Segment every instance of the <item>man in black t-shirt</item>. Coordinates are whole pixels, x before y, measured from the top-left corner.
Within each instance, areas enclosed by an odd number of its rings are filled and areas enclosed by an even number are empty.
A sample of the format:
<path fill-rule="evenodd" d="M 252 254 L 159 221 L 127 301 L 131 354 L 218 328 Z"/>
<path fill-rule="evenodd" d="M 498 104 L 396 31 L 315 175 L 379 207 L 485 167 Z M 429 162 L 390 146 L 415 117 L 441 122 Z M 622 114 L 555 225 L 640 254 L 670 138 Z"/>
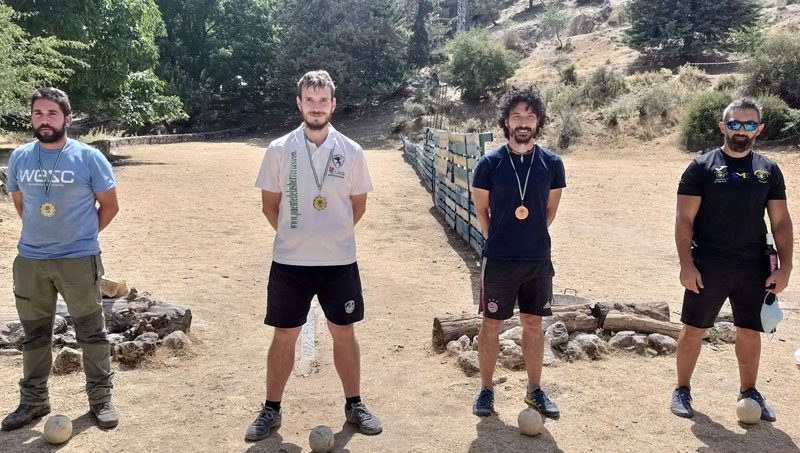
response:
<path fill-rule="evenodd" d="M 787 287 L 792 266 L 793 225 L 787 207 L 783 175 L 775 162 L 751 150 L 756 138 L 765 127 L 761 122 L 761 107 L 753 100 L 741 99 L 730 104 L 725 110 L 719 126 L 724 136 L 724 145 L 695 159 L 685 171 L 679 183 L 675 235 L 681 268 L 680 280 L 685 289 L 681 321 L 685 324 L 678 339 L 677 362 L 677 386 L 672 395 L 671 411 L 682 418 L 695 415 L 691 405 L 690 382 L 700 351 L 702 339 L 707 329 L 712 326 L 725 300 L 730 299 L 736 327 L 736 354 L 739 366 L 740 384 L 739 399 L 752 398 L 761 406 L 761 420 L 775 421 L 775 414 L 755 388 L 760 356 L 761 309 L 764 302 L 773 303 L 776 295 Z M 764 220 L 765 208 L 768 214 L 781 264 L 776 271 L 770 272 L 768 259 L 764 254 L 767 230 Z"/>
<path fill-rule="evenodd" d="M 484 245 L 481 281 L 481 307 L 484 317 L 479 335 L 479 357 L 482 388 L 473 406 L 473 414 L 487 417 L 494 412 L 493 372 L 499 353 L 499 335 L 505 320 L 513 315 L 514 307 L 518 302 L 522 329 L 522 347 L 529 381 L 525 401 L 546 417 L 559 418 L 560 411 L 540 387 L 544 346 L 542 316 L 551 316 L 553 267 L 551 261 L 549 227 L 555 217 L 565 180 L 564 166 L 558 155 L 536 144 L 535 139 L 546 119 L 545 104 L 537 89 L 533 87 L 525 90 L 512 89 L 501 98 L 499 123 L 510 143 L 484 155 L 479 161 L 474 172 L 473 189 L 476 215 L 487 238 Z"/>

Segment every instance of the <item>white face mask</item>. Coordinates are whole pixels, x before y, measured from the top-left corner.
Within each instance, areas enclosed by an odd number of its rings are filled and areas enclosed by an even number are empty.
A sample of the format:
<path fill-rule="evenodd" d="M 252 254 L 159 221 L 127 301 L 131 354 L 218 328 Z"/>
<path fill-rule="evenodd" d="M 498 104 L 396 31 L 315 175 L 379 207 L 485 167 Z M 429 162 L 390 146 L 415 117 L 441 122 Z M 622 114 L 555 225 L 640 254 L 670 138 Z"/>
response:
<path fill-rule="evenodd" d="M 766 302 L 770 294 L 767 294 L 761 308 L 761 319 L 762 329 L 764 333 L 774 333 L 778 324 L 784 317 L 776 296 L 773 303 L 770 304 Z"/>

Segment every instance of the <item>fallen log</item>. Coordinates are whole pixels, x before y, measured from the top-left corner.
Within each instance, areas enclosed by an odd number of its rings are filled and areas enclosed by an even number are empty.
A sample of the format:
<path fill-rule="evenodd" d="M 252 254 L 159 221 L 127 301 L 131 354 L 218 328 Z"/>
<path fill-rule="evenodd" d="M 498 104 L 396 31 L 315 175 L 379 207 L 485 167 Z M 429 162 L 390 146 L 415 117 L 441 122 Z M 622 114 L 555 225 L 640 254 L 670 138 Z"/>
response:
<path fill-rule="evenodd" d="M 454 316 L 438 317 L 434 318 L 432 333 L 432 345 L 435 351 L 440 353 L 445 351 L 448 343 L 465 335 L 471 338 L 478 334 L 483 318 L 482 314 L 464 314 Z M 590 303 L 566 306 L 552 306 L 553 316 L 544 317 L 542 323 L 543 329 L 546 329 L 556 321 L 562 321 L 567 327 L 568 332 L 594 332 L 599 326 L 598 321 L 592 314 Z M 509 319 L 505 321 L 500 333 L 520 325 L 519 314 L 516 310 L 514 315 Z"/>
<path fill-rule="evenodd" d="M 629 313 L 622 313 L 612 309 L 605 317 L 602 327 L 603 329 L 615 332 L 620 331 L 631 331 L 648 334 L 653 333 L 659 333 L 677 339 L 683 325 L 679 323 L 658 320 L 645 316 Z"/>
<path fill-rule="evenodd" d="M 667 302 L 622 303 L 610 302 L 597 302 L 594 304 L 593 315 L 599 319 L 601 325 L 602 325 L 608 313 L 614 310 L 623 313 L 630 313 L 647 317 L 662 321 L 670 321 L 670 309 Z"/>

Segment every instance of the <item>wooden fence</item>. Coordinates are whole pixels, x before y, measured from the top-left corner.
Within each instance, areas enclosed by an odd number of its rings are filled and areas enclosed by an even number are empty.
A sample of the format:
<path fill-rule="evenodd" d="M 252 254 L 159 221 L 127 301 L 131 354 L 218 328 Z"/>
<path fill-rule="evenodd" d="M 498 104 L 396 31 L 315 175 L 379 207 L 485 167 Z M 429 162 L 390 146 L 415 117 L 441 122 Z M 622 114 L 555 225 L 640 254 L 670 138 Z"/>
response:
<path fill-rule="evenodd" d="M 493 140 L 493 133 L 456 133 L 438 129 L 424 128 L 424 141 L 422 145 L 411 142 L 407 137 L 401 136 L 407 161 L 414 167 L 426 188 L 433 194 L 434 204 L 449 226 L 454 229 L 461 238 L 480 254 L 484 241 L 475 211 L 472 195 L 472 187 L 473 173 L 479 158 L 485 154 L 485 144 Z"/>

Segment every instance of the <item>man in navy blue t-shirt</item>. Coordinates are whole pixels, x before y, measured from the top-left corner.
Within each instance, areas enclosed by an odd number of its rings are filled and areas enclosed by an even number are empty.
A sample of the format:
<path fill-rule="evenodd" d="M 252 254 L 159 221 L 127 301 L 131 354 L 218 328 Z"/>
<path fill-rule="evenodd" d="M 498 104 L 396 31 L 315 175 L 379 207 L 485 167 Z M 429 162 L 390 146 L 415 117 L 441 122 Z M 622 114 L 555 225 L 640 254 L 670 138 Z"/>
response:
<path fill-rule="evenodd" d="M 529 380 L 525 402 L 547 417 L 558 418 L 561 412 L 540 387 L 544 347 L 542 316 L 551 316 L 553 266 L 551 260 L 551 244 L 548 228 L 555 217 L 565 180 L 564 166 L 558 155 L 536 144 L 535 140 L 546 120 L 546 106 L 537 88 L 533 87 L 523 90 L 513 88 L 501 98 L 499 123 L 509 143 L 483 156 L 476 167 L 473 182 L 475 210 L 486 239 L 484 246 L 481 281 L 481 310 L 484 316 L 479 336 L 479 352 L 482 387 L 473 407 L 473 414 L 487 417 L 494 412 L 493 373 L 499 353 L 499 335 L 505 320 L 511 317 L 518 301 L 523 335 L 522 347 Z"/>

